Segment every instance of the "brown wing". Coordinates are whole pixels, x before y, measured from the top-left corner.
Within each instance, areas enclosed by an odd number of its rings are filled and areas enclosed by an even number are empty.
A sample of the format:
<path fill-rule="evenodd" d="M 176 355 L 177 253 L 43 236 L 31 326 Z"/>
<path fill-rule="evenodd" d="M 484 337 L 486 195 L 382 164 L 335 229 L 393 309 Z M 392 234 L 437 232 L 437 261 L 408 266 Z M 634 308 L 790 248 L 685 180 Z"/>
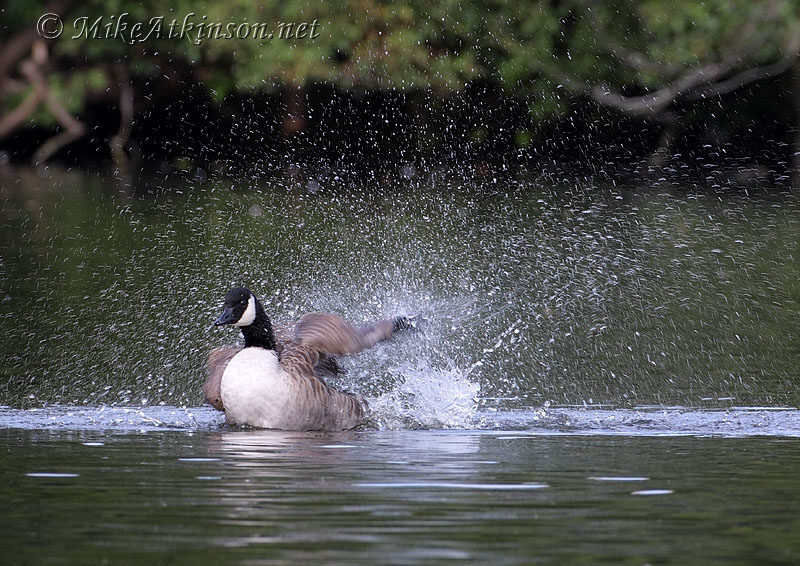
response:
<path fill-rule="evenodd" d="M 311 313 L 302 317 L 295 327 L 295 337 L 293 341 L 286 343 L 280 357 L 280 364 L 286 372 L 302 381 L 305 392 L 304 400 L 326 409 L 324 415 L 319 415 L 319 421 L 312 426 L 324 429 L 349 428 L 361 420 L 366 413 L 367 405 L 363 398 L 343 393 L 327 386 L 319 376 L 317 367 L 326 354 L 337 355 L 353 354 L 391 337 L 393 332 L 393 321 L 384 320 L 361 328 L 355 328 L 337 315 L 318 313 Z M 350 423 L 345 426 L 340 426 L 342 422 Z"/>
<path fill-rule="evenodd" d="M 221 382 L 224 371 L 230 361 L 242 348 L 238 347 L 221 347 L 212 349 L 209 353 L 207 364 L 209 375 L 204 385 L 204 393 L 207 401 L 215 408 L 220 411 L 224 410 L 221 394 Z"/>
<path fill-rule="evenodd" d="M 286 344 L 280 358 L 281 367 L 293 378 L 297 395 L 294 401 L 293 411 L 304 416 L 306 420 L 301 427 L 305 430 L 339 430 L 351 428 L 361 422 L 366 413 L 367 405 L 361 398 L 341 392 L 327 385 L 315 372 L 315 368 L 320 358 L 320 352 L 314 347 L 304 344 L 300 339 Z"/>
<path fill-rule="evenodd" d="M 393 323 L 389 320 L 384 320 L 359 328 L 354 327 L 337 315 L 322 313 L 310 313 L 303 316 L 294 328 L 294 340 L 283 343 L 283 350 L 280 354 L 281 365 L 291 374 L 321 380 L 319 373 L 320 366 L 324 365 L 327 355 L 340 355 L 353 354 L 391 337 L 393 333 Z"/>
<path fill-rule="evenodd" d="M 391 337 L 393 332 L 393 323 L 389 320 L 384 320 L 359 328 L 355 328 L 337 315 L 321 313 L 309 313 L 302 317 L 295 327 L 295 341 L 323 353 L 334 355 L 344 355 L 356 353 Z"/>

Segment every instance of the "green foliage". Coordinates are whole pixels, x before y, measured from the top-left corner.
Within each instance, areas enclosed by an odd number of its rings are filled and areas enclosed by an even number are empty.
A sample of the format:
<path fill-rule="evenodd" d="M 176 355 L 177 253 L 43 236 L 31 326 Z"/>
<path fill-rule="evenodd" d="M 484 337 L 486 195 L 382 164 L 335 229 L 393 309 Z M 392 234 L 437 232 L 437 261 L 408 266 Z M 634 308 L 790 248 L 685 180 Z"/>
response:
<path fill-rule="evenodd" d="M 90 68 L 67 74 L 51 74 L 48 81 L 48 87 L 52 96 L 59 100 L 66 110 L 73 115 L 78 114 L 84 109 L 86 101 L 90 94 L 100 91 L 106 88 L 108 84 L 108 76 L 103 70 L 96 68 Z M 55 125 L 55 120 L 46 107 L 40 105 L 33 117 L 34 122 L 43 126 L 50 126 Z"/>
<path fill-rule="evenodd" d="M 738 55 L 743 59 L 749 58 L 751 65 L 768 64 L 782 55 L 792 35 L 800 30 L 800 3 L 796 0 L 765 0 L 757 3 L 747 0 L 711 0 L 703 2 L 692 0 L 674 0 L 670 2 L 655 0 L 617 0 L 599 3 L 586 0 L 568 0 L 548 10 L 547 18 L 562 18 L 561 35 L 563 42 L 562 51 L 551 50 L 552 57 L 529 63 L 528 70 L 558 67 L 561 71 L 580 78 L 591 84 L 605 83 L 619 90 L 624 87 L 637 86 L 643 89 L 655 89 L 670 83 L 682 74 L 704 64 L 719 62 L 726 57 Z"/>
<path fill-rule="evenodd" d="M 154 0 L 91 0 L 73 5 L 63 17 L 66 30 L 53 44 L 52 55 L 67 75 L 123 60 L 134 77 L 144 78 L 162 75 L 164 67 L 187 66 L 218 102 L 233 91 L 275 90 L 283 86 L 325 82 L 343 89 L 430 90 L 439 94 L 457 91 L 475 79 L 489 79 L 510 92 L 527 94 L 535 118 L 545 119 L 565 111 L 568 95 L 561 79 L 565 74 L 589 85 L 604 84 L 617 91 L 643 92 L 664 87 L 688 70 L 741 52 L 755 64 L 769 64 L 782 56 L 790 38 L 800 27 L 800 0 L 680 0 L 538 1 L 523 0 L 441 1 L 431 4 L 423 1 L 347 0 L 340 2 L 285 0 L 208 2 L 176 1 L 168 9 Z M 10 0 L 0 14 L 0 26 L 8 37 L 36 21 L 48 3 Z M 76 37 L 75 19 L 84 17 L 89 24 L 100 18 L 98 29 L 101 34 L 125 13 L 127 42 L 117 38 Z M 234 29 L 254 29 L 260 23 L 273 37 L 199 37 L 199 25 L 222 34 Z M 53 79 L 55 88 L 69 98 L 69 108 L 80 109 L 86 93 L 65 78 Z M 130 41 L 131 26 L 141 22 L 140 40 L 160 17 L 162 26 L 141 41 Z M 185 21 L 194 26 L 185 37 L 167 37 L 168 31 L 179 32 Z M 7 97 L 3 106 L 7 111 L 13 102 Z"/>

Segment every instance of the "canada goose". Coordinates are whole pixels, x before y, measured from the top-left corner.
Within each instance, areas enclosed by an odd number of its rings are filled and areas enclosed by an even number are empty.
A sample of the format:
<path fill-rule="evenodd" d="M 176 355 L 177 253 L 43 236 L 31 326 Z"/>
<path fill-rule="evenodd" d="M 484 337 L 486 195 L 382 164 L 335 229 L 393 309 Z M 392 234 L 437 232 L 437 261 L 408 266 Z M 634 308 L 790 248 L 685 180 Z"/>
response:
<path fill-rule="evenodd" d="M 397 331 L 416 328 L 414 317 L 399 317 L 356 328 L 334 314 L 312 313 L 304 315 L 291 332 L 281 329 L 276 332 L 258 299 L 246 287 L 235 287 L 225 295 L 223 312 L 215 322 L 215 326 L 230 324 L 240 327 L 244 338 L 244 348 L 215 348 L 208 357 L 209 377 L 204 387 L 206 397 L 213 406 L 225 412 L 228 423 L 286 430 L 344 430 L 358 425 L 366 417 L 367 405 L 360 397 L 338 391 L 328 386 L 319 375 L 326 371 L 334 373 L 338 367 L 334 359 L 326 356 L 353 354 L 389 338 Z"/>

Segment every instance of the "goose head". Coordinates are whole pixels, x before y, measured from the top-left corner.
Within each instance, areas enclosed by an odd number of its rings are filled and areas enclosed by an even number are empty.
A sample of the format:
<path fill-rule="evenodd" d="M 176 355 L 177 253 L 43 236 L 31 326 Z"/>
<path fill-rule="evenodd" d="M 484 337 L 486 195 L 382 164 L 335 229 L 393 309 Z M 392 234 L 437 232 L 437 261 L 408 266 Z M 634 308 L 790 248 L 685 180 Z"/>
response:
<path fill-rule="evenodd" d="M 241 328 L 245 341 L 245 347 L 255 346 L 275 350 L 275 341 L 271 323 L 259 301 L 249 289 L 244 287 L 235 287 L 225 294 L 222 313 L 215 321 L 213 326 L 218 326 L 230 324 Z"/>
<path fill-rule="evenodd" d="M 244 287 L 235 287 L 228 292 L 225 296 L 223 306 L 223 312 L 214 323 L 215 326 L 230 324 L 242 327 L 251 325 L 255 322 L 258 302 L 257 299 L 250 290 Z"/>

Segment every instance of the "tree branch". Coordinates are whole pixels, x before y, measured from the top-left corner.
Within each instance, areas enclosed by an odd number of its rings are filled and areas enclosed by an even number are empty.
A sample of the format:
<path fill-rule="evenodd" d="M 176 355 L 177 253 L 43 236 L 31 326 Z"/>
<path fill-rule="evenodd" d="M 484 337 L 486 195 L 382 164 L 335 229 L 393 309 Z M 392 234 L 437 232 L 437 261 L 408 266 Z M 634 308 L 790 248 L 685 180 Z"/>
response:
<path fill-rule="evenodd" d="M 34 154 L 33 159 L 34 163 L 44 163 L 62 147 L 82 137 L 85 132 L 85 126 L 68 112 L 51 94 L 45 78 L 39 66 L 34 60 L 28 59 L 20 63 L 20 71 L 31 83 L 38 95 L 65 130 L 49 139 L 38 148 Z M 38 51 L 34 48 L 34 55 Z"/>
<path fill-rule="evenodd" d="M 13 110 L 5 115 L 0 120 L 0 139 L 3 139 L 19 127 L 36 109 L 42 100 L 41 94 L 38 89 L 33 89 L 28 95 L 23 102 Z"/>
<path fill-rule="evenodd" d="M 655 91 L 637 96 L 626 96 L 614 91 L 607 84 L 593 85 L 568 76 L 557 69 L 552 69 L 550 73 L 564 84 L 566 88 L 574 92 L 588 95 L 599 104 L 614 108 L 631 115 L 644 117 L 660 115 L 677 99 L 694 100 L 725 94 L 751 82 L 779 74 L 789 69 L 796 59 L 800 43 L 800 34 L 795 33 L 784 50 L 785 55 L 775 63 L 742 71 L 727 80 L 716 82 L 730 75 L 738 68 L 745 67 L 750 54 L 758 50 L 770 40 L 769 32 L 764 31 L 779 15 L 775 4 L 770 4 L 769 9 L 759 10 L 757 18 L 749 20 L 740 31 L 736 45 L 732 46 L 728 55 L 718 62 L 709 63 L 688 71 L 681 76 Z M 599 46 L 629 68 L 637 72 L 648 71 L 668 75 L 675 74 L 675 68 L 648 59 L 643 54 L 619 45 L 604 32 L 605 25 L 597 17 L 598 2 L 589 0 L 584 15 L 595 27 Z"/>
<path fill-rule="evenodd" d="M 36 40 L 41 38 L 34 27 L 30 27 L 19 32 L 1 46 L 0 47 L 0 86 L 19 60 L 29 53 L 31 47 Z"/>
<path fill-rule="evenodd" d="M 800 46 L 800 33 L 794 35 L 786 54 L 778 61 L 769 65 L 745 70 L 724 81 L 709 86 L 703 89 L 694 91 L 685 97 L 686 100 L 694 101 L 702 99 L 717 97 L 731 92 L 747 84 L 771 77 L 779 75 L 790 69 L 798 58 Z"/>
<path fill-rule="evenodd" d="M 128 159 L 125 151 L 125 147 L 129 140 L 132 128 L 134 95 L 130 80 L 130 77 L 124 64 L 118 62 L 114 68 L 114 75 L 119 84 L 119 97 L 120 125 L 116 134 L 110 139 L 109 144 L 113 159 L 117 166 L 121 169 L 127 166 Z"/>
<path fill-rule="evenodd" d="M 615 92 L 607 85 L 600 85 L 592 86 L 587 83 L 570 77 L 555 69 L 555 76 L 571 91 L 589 95 L 594 100 L 600 104 L 612 107 L 635 116 L 653 116 L 659 114 L 680 96 L 702 84 L 710 83 L 730 72 L 738 63 L 735 57 L 729 57 L 719 63 L 712 63 L 690 71 L 674 82 L 654 92 L 636 96 L 625 96 Z"/>
<path fill-rule="evenodd" d="M 635 116 L 654 116 L 662 112 L 676 100 L 683 99 L 691 101 L 725 94 L 749 83 L 779 74 L 789 69 L 797 57 L 800 46 L 800 32 L 793 37 L 784 57 L 772 64 L 745 70 L 722 82 L 716 82 L 743 64 L 744 60 L 738 51 L 726 57 L 720 62 L 707 64 L 686 73 L 679 79 L 651 93 L 635 96 L 626 96 L 615 92 L 607 85 L 592 85 L 569 76 L 554 68 L 551 72 L 570 91 L 591 96 L 597 103 L 614 108 Z"/>
<path fill-rule="evenodd" d="M 34 42 L 42 39 L 37 31 L 35 26 L 32 25 L 19 31 L 8 40 L 0 46 L 0 87 L 18 61 L 24 57 L 29 51 Z M 54 0 L 42 9 L 42 13 L 51 13 L 64 14 L 71 3 L 71 0 Z"/>

